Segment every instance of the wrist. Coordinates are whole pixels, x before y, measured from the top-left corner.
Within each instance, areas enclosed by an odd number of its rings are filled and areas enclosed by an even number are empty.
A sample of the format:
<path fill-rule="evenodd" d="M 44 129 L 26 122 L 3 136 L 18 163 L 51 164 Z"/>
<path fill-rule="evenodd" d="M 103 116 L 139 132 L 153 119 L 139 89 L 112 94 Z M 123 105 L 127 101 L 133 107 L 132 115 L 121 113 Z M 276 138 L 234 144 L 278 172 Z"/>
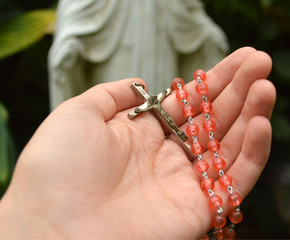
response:
<path fill-rule="evenodd" d="M 51 238 L 57 236 L 52 230 L 48 223 L 43 220 L 40 215 L 38 217 L 37 213 L 33 213 L 26 205 L 24 201 L 18 201 L 16 197 L 9 191 L 8 191 L 1 200 L 0 205 L 0 239 L 19 239 L 38 238 L 43 239 L 44 237 Z"/>

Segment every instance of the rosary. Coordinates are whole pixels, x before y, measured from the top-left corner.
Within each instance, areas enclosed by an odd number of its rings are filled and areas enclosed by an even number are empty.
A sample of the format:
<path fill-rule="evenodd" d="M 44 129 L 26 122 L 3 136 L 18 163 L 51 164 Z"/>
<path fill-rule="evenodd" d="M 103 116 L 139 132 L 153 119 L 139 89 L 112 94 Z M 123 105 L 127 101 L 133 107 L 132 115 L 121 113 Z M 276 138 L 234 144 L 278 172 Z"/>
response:
<path fill-rule="evenodd" d="M 194 79 L 197 83 L 195 89 L 201 97 L 200 111 L 204 114 L 204 119 L 203 128 L 208 134 L 208 139 L 207 148 L 213 155 L 212 167 L 219 173 L 219 183 L 222 189 L 228 192 L 228 197 L 227 202 L 231 207 L 228 216 L 231 223 L 228 227 L 224 228 L 226 224 L 226 216 L 224 216 L 222 206 L 223 201 L 221 197 L 214 192 L 214 180 L 208 177 L 207 172 L 209 168 L 209 163 L 203 159 L 202 153 L 204 152 L 204 147 L 202 143 L 198 141 L 199 127 L 193 121 L 193 117 L 195 112 L 194 107 L 188 102 L 188 93 L 184 88 L 184 81 L 180 78 L 175 78 L 172 83 L 172 89 L 168 88 L 156 96 L 149 96 L 145 90 L 143 84 L 133 83 L 132 89 L 146 102 L 127 115 L 131 119 L 143 112 L 152 111 L 161 121 L 177 138 L 178 142 L 184 149 L 190 160 L 197 159 L 195 166 L 196 171 L 200 173 L 202 177 L 201 184 L 201 188 L 208 199 L 209 207 L 213 211 L 211 223 L 213 228 L 211 232 L 212 238 L 219 239 L 234 239 L 236 234 L 234 228 L 236 224 L 240 223 L 243 219 L 243 215 L 240 210 L 240 206 L 242 199 L 240 195 L 232 189 L 232 178 L 223 172 L 226 164 L 225 160 L 219 156 L 220 142 L 214 138 L 214 131 L 216 127 L 215 121 L 209 118 L 213 108 L 212 103 L 207 98 L 208 87 L 206 83 L 206 73 L 202 70 L 196 70 L 193 75 Z M 170 94 L 173 88 L 176 92 L 176 96 L 177 100 L 183 103 L 182 109 L 182 113 L 188 120 L 188 124 L 186 130 L 187 135 L 177 127 L 173 120 L 168 113 L 164 111 L 160 104 L 163 99 Z M 201 239 L 210 239 L 209 235 L 205 234 Z M 189 144 L 188 137 L 192 138 L 192 143 Z"/>

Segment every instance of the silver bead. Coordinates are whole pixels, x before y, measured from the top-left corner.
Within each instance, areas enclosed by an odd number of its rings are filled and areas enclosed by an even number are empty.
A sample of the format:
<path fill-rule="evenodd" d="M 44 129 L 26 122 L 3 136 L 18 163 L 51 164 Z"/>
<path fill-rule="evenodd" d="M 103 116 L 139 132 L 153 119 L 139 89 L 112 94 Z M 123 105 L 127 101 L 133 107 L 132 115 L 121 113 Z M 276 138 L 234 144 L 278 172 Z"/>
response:
<path fill-rule="evenodd" d="M 209 189 L 208 188 L 208 192 L 210 197 L 214 195 L 214 194 L 213 190 Z"/>
<path fill-rule="evenodd" d="M 198 142 L 198 140 L 196 135 L 192 136 L 192 138 L 194 143 L 197 142 Z"/>
<path fill-rule="evenodd" d="M 214 156 L 215 158 L 219 158 L 219 156 L 218 152 L 214 152 Z"/>
<path fill-rule="evenodd" d="M 210 114 L 209 113 L 205 113 L 205 119 L 208 120 L 210 119 Z"/>
<path fill-rule="evenodd" d="M 206 172 L 203 172 L 202 175 L 203 178 L 206 179 L 208 178 L 208 176 Z"/>
<path fill-rule="evenodd" d="M 237 210 L 235 211 L 240 212 L 240 206 L 238 206 L 234 208 Z"/>
<path fill-rule="evenodd" d="M 222 207 L 217 207 L 217 211 L 218 215 L 222 215 L 223 214 L 223 210 Z"/>
<path fill-rule="evenodd" d="M 232 186 L 228 186 L 227 189 L 230 194 L 234 193 L 233 192 L 233 190 Z"/>
<path fill-rule="evenodd" d="M 199 160 L 203 160 L 202 155 L 200 154 L 197 155 L 198 159 Z"/>
<path fill-rule="evenodd" d="M 213 133 L 211 130 L 209 133 L 209 138 L 212 140 L 214 140 Z"/>
<path fill-rule="evenodd" d="M 236 224 L 232 223 L 229 225 L 229 229 L 234 229 L 235 225 Z"/>
<path fill-rule="evenodd" d="M 190 103 L 185 99 L 181 99 L 181 101 L 185 104 L 183 105 L 188 105 Z"/>
<path fill-rule="evenodd" d="M 193 124 L 193 119 L 190 115 L 188 118 L 188 122 L 191 124 Z"/>

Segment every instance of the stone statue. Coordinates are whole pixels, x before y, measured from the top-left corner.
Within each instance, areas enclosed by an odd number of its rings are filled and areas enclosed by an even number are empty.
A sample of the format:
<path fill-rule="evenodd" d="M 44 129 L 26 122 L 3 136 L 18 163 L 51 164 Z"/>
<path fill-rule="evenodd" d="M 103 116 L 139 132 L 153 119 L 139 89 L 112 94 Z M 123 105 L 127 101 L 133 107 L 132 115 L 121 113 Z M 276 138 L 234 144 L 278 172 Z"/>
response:
<path fill-rule="evenodd" d="M 49 54 L 50 92 L 50 101 L 52 110 L 61 102 L 82 92 L 96 84 L 104 82 L 108 82 L 130 77 L 140 77 L 146 81 L 150 94 L 156 94 L 169 87 L 173 78 L 182 77 L 187 81 L 192 80 L 192 73 L 198 68 L 209 69 L 225 56 L 227 49 L 226 37 L 221 30 L 206 14 L 200 0 L 60 0 L 58 8 L 58 16 L 54 42 Z"/>

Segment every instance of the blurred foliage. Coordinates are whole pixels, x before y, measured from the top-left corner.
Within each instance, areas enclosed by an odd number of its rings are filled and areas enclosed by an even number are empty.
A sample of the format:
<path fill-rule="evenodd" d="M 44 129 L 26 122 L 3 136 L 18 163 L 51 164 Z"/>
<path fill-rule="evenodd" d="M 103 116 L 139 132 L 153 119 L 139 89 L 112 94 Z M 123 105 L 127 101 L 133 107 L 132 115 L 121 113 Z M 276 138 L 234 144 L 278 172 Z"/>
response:
<path fill-rule="evenodd" d="M 0 60 L 0 77 L 1 83 L 0 94 L 2 103 L 0 105 L 0 197 L 3 195 L 9 183 L 17 156 L 21 151 L 37 127 L 48 114 L 48 97 L 47 54 L 52 41 L 52 37 L 46 35 L 52 33 L 55 21 L 55 9 L 47 8 L 55 5 L 55 1 L 20 1 L 0 0 Z M 7 107 L 11 117 L 8 124 L 8 112 L 6 108 Z M 11 135 L 9 129 L 9 124 L 12 130 L 13 138 Z M 23 51 L 29 47 L 28 51 Z M 15 144 L 12 139 L 15 138 Z"/>
<path fill-rule="evenodd" d="M 8 186 L 8 185 L 11 178 L 13 168 L 16 161 L 16 154 L 13 141 L 8 126 L 9 115 L 7 110 L 1 102 L 0 103 L 0 198 Z"/>
<path fill-rule="evenodd" d="M 12 20 L 5 22 L 0 25 L 0 59 L 19 52 L 33 44 L 41 39 L 45 34 L 54 32 L 53 31 L 55 20 L 55 10 L 36 10 L 21 14 Z"/>
<path fill-rule="evenodd" d="M 281 182 L 279 178 L 283 164 L 289 163 L 288 148 L 290 141 L 290 100 L 289 96 L 290 80 L 290 1 L 284 0 L 223 0 L 217 1 L 203 0 L 207 12 L 213 19 L 225 32 L 229 40 L 230 52 L 247 45 L 266 52 L 273 58 L 273 69 L 269 78 L 274 84 L 277 90 L 277 103 L 272 116 L 273 136 L 273 141 L 270 161 L 257 185 L 245 200 L 242 206 L 245 217 L 243 223 L 237 226 L 237 238 L 289 238 L 287 225 L 278 213 L 276 206 L 280 204 L 278 195 L 272 189 L 277 187 Z M 13 143 L 8 129 L 10 124 L 18 155 L 19 154 L 35 130 L 49 113 L 48 100 L 48 88 L 47 55 L 53 38 L 46 34 L 52 31 L 51 27 L 54 19 L 54 9 L 57 2 L 53 0 L 0 0 L 0 57 L 6 57 L 0 61 L 0 99 L 5 105 L 8 110 L 0 103 L 0 139 L 1 143 L 0 156 L 0 179 L 5 179 L 0 185 L 0 193 L 3 193 L 11 175 L 11 171 L 14 159 L 13 152 Z M 8 111 L 11 117 L 8 125 Z"/>
<path fill-rule="evenodd" d="M 225 32 L 229 40 L 230 48 L 231 52 L 243 46 L 251 46 L 259 50 L 267 52 L 271 57 L 273 61 L 273 68 L 269 78 L 273 83 L 277 90 L 277 100 L 271 120 L 273 131 L 273 140 L 270 159 L 260 179 L 253 190 L 245 200 L 242 206 L 245 218 L 242 224 L 237 225 L 237 238 L 281 238 L 285 239 L 290 237 L 288 231 L 290 220 L 285 218 L 278 210 L 282 208 L 289 212 L 289 207 L 281 200 L 289 197 L 280 194 L 289 194 L 289 191 L 275 191 L 275 189 L 285 189 L 290 188 L 289 158 L 290 130 L 290 46 L 290 1 L 282 0 L 223 0 L 217 1 L 203 0 L 207 12 L 211 17 Z"/>
<path fill-rule="evenodd" d="M 290 84 L 290 11 L 290 1 L 280 0 L 246 0 L 242 1 L 236 0 L 227 0 L 217 1 L 203 0 L 208 13 L 214 20 L 225 32 L 229 40 L 231 52 L 243 46 L 247 45 L 266 52 L 270 55 L 273 60 L 273 69 L 269 78 L 273 82 L 277 89 L 277 102 L 272 119 L 273 133 L 274 139 L 285 144 L 290 144 L 290 122 L 289 118 L 290 108 L 290 100 L 289 96 Z"/>

